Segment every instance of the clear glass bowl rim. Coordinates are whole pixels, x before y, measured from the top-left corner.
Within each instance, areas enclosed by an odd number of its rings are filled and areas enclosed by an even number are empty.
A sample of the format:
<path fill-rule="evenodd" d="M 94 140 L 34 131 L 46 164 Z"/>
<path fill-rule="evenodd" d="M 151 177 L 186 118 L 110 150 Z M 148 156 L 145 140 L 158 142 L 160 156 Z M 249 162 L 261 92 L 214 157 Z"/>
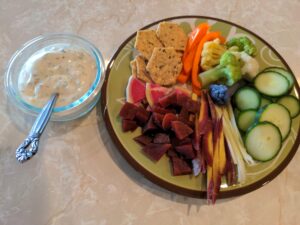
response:
<path fill-rule="evenodd" d="M 95 59 L 97 70 L 95 77 L 95 79 L 93 83 L 86 93 L 85 93 L 78 99 L 65 106 L 57 107 L 54 108 L 54 113 L 64 113 L 68 111 L 74 110 L 91 97 L 97 97 L 98 93 L 94 93 L 100 85 L 100 90 L 103 83 L 105 74 L 105 66 L 103 57 L 101 53 L 94 44 L 79 36 L 74 34 L 66 33 L 52 33 L 38 36 L 32 39 L 25 43 L 14 53 L 9 61 L 7 69 L 5 75 L 5 79 L 4 83 L 6 91 L 9 97 L 24 111 L 31 114 L 35 115 L 40 112 L 41 108 L 36 107 L 24 101 L 13 86 L 12 84 L 11 77 L 12 76 L 11 71 L 15 63 L 23 52 L 28 48 L 33 46 L 40 42 L 44 42 L 64 39 L 69 40 L 73 40 L 81 42 L 92 54 L 91 56 Z M 83 113 L 81 112 L 79 116 Z"/>

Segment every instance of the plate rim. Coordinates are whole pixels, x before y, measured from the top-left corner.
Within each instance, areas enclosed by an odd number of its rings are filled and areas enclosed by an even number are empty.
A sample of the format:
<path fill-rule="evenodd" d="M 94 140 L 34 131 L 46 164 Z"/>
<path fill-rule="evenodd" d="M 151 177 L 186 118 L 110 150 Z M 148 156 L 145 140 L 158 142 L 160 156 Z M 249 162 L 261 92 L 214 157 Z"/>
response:
<path fill-rule="evenodd" d="M 110 59 L 106 67 L 105 78 L 101 91 L 101 113 L 109 134 L 118 150 L 131 166 L 153 183 L 172 192 L 182 195 L 195 198 L 206 198 L 206 191 L 200 190 L 193 190 L 177 186 L 169 182 L 158 177 L 146 169 L 131 156 L 118 138 L 112 126 L 111 120 L 106 107 L 107 103 L 107 84 L 111 69 L 114 62 L 120 52 L 129 41 L 136 35 L 137 31 L 136 31 L 121 43 Z M 299 125 L 296 139 L 290 151 L 283 161 L 269 174 L 255 182 L 246 186 L 237 189 L 225 191 L 220 191 L 217 198 L 228 198 L 243 195 L 251 192 L 265 185 L 271 181 L 281 173 L 291 161 L 298 149 L 300 141 L 300 127 Z M 179 19 L 201 19 L 214 20 L 228 24 L 244 30 L 257 38 L 271 49 L 281 61 L 292 75 L 296 82 L 294 86 L 299 97 L 300 94 L 300 89 L 296 77 L 283 57 L 265 40 L 255 33 L 244 27 L 233 22 L 214 17 L 195 15 L 183 15 L 179 16 L 170 17 L 158 20 L 147 25 L 138 30 L 143 30 L 153 26 L 160 22 Z"/>

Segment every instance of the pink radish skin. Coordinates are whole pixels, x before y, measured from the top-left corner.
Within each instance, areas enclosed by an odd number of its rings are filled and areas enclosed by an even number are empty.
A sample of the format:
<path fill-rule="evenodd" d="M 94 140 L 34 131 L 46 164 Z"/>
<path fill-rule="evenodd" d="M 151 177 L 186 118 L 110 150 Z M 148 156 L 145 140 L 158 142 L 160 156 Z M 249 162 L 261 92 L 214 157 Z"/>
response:
<path fill-rule="evenodd" d="M 128 82 L 126 89 L 126 101 L 130 103 L 137 103 L 141 101 L 146 97 L 145 94 L 146 84 L 135 77 L 134 76 L 130 76 Z"/>
<path fill-rule="evenodd" d="M 170 88 L 163 87 L 157 84 L 146 83 L 146 98 L 150 106 L 151 106 L 155 105 L 162 96 L 164 96 L 169 93 L 172 89 Z"/>

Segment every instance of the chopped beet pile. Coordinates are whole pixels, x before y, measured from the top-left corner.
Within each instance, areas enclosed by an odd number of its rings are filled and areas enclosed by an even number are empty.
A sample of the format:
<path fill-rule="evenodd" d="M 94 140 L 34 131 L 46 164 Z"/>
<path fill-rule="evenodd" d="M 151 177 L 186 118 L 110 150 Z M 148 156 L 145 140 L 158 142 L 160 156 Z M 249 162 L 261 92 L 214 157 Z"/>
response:
<path fill-rule="evenodd" d="M 169 93 L 158 100 L 156 104 L 155 104 L 150 107 L 144 99 L 142 104 L 134 104 L 126 102 L 121 109 L 119 114 L 122 119 L 122 128 L 124 132 L 133 131 L 138 127 L 142 127 L 142 134 L 133 139 L 142 146 L 142 150 L 148 158 L 154 161 L 159 161 L 165 153 L 170 159 L 172 169 L 172 173 L 174 176 L 190 174 L 192 173 L 192 161 L 196 156 L 196 152 L 193 146 L 192 140 L 194 135 L 195 114 L 199 112 L 200 107 L 199 102 L 193 100 L 185 93 L 174 90 Z"/>

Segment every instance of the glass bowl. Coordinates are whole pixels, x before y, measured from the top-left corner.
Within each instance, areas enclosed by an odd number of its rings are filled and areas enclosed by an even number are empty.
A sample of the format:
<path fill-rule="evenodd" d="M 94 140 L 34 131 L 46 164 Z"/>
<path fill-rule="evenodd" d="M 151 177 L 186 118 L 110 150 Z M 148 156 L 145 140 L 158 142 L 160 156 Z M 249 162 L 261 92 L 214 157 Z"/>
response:
<path fill-rule="evenodd" d="M 58 52 L 64 50 L 73 50 L 82 51 L 90 56 L 94 60 L 96 67 L 95 77 L 89 89 L 80 97 L 68 104 L 54 108 L 54 112 L 51 118 L 52 121 L 66 121 L 78 118 L 84 115 L 92 109 L 100 98 L 100 91 L 104 80 L 105 72 L 105 64 L 101 53 L 92 43 L 78 36 L 71 34 L 51 34 L 39 36 L 24 44 L 21 49 L 17 50 L 10 60 L 5 76 L 5 87 L 7 96 L 10 101 L 24 112 L 33 116 L 37 116 L 41 109 L 41 108 L 29 103 L 22 95 L 18 83 L 21 72 L 30 60 L 38 59 L 41 56 L 46 53 Z"/>

